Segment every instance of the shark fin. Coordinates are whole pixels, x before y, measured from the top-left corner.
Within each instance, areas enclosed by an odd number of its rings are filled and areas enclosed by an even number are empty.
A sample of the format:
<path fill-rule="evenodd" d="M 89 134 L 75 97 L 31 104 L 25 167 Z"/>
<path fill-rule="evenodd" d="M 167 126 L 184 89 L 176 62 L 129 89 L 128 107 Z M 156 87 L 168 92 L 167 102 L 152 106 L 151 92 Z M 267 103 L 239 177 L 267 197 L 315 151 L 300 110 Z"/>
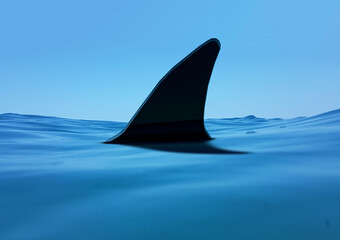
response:
<path fill-rule="evenodd" d="M 204 126 L 204 110 L 208 85 L 215 62 L 220 49 L 220 42 L 214 38 L 205 42 L 187 56 L 171 69 L 159 82 L 132 118 L 126 127 L 120 133 L 106 141 L 105 143 L 115 143 L 152 142 L 203 141 L 211 139 Z"/>

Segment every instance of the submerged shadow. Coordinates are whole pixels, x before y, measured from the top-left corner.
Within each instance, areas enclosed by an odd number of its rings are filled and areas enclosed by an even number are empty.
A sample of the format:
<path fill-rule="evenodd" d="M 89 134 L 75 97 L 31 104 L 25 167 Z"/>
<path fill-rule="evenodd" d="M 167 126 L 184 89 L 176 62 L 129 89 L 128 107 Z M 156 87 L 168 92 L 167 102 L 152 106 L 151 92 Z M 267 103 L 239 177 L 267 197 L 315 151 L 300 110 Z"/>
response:
<path fill-rule="evenodd" d="M 196 142 L 160 142 L 138 143 L 131 143 L 125 144 L 132 146 L 147 149 L 162 151 L 170 152 L 183 153 L 187 153 L 210 154 L 246 154 L 247 152 L 229 150 L 225 149 L 218 148 L 210 144 L 206 141 L 198 141 Z"/>

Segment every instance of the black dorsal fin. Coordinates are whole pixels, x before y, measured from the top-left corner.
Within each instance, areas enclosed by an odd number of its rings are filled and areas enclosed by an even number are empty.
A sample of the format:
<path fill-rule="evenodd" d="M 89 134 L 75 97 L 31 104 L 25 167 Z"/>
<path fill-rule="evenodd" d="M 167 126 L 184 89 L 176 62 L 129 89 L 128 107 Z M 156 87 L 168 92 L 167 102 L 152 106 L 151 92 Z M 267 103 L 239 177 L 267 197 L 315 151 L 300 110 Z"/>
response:
<path fill-rule="evenodd" d="M 172 68 L 159 82 L 138 110 L 122 132 L 108 140 L 106 143 L 155 142 L 178 141 L 199 141 L 211 139 L 204 126 L 204 112 L 207 89 L 211 74 L 218 54 L 220 49 L 220 44 L 218 40 L 214 38 L 205 42 Z"/>

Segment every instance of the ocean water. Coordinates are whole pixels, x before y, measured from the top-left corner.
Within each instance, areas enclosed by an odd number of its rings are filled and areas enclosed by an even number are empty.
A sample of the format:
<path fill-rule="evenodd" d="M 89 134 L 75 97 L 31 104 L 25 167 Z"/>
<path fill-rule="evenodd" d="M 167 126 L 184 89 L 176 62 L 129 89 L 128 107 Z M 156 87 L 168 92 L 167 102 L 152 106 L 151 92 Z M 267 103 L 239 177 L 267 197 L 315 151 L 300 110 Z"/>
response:
<path fill-rule="evenodd" d="M 311 117 L 302 117 L 291 119 L 266 119 L 249 116 L 243 118 L 215 119 L 206 119 L 206 127 L 214 139 L 206 144 L 175 145 L 166 147 L 148 146 L 131 146 L 102 143 L 123 129 L 126 123 L 67 119 L 63 118 L 14 114 L 0 114 L 0 240 L 73 239 L 115 239 L 119 240 L 132 239 L 262 239 L 340 239 L 340 109 Z M 222 151 L 209 151 L 218 149 Z"/>

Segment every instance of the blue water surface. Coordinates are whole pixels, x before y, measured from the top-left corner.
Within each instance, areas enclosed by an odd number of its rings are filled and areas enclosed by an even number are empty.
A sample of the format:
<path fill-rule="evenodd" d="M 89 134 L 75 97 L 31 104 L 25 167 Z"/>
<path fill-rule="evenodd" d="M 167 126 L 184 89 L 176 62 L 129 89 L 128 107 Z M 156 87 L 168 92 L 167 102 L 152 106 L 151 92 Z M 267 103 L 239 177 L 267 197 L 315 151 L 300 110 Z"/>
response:
<path fill-rule="evenodd" d="M 238 154 L 222 154 L 168 151 L 132 146 L 102 143 L 123 129 L 126 123 L 103 121 L 93 121 L 8 113 L 0 115 L 0 240 L 61 239 L 118 239 L 217 239 L 340 239 L 340 109 L 311 117 L 302 117 L 291 119 L 266 119 L 249 116 L 243 118 L 209 119 L 204 123 L 213 139 L 208 146 L 220 149 L 248 153 Z M 201 147 L 194 145 L 190 149 Z"/>

